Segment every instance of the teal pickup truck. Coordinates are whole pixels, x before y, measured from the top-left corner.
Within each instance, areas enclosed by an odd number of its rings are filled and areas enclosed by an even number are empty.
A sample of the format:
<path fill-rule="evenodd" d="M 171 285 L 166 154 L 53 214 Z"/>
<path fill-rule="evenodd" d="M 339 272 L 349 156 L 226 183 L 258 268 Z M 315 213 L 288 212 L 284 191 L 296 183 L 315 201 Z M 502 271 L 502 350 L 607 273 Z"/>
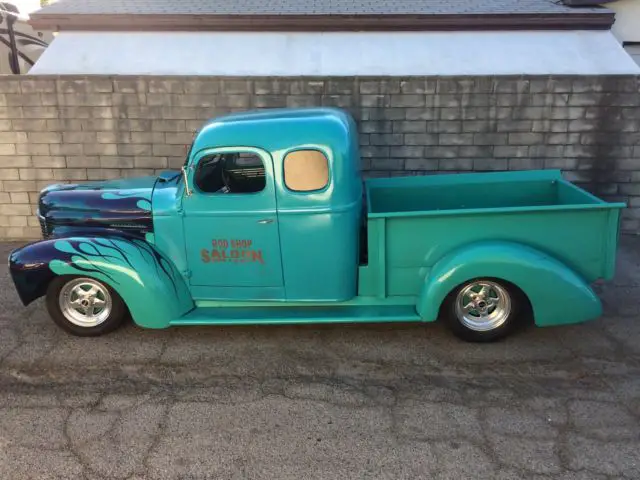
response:
<path fill-rule="evenodd" d="M 458 337 L 471 341 L 491 341 L 505 336 L 521 318 L 532 317 L 539 327 L 580 322 L 601 316 L 601 304 L 589 283 L 613 277 L 621 204 L 606 203 L 563 179 L 559 171 L 531 171 L 417 176 L 362 180 L 357 129 L 352 117 L 338 109 L 269 110 L 230 115 L 207 122 L 195 137 L 181 171 L 166 171 L 160 176 L 49 187 L 41 193 L 38 212 L 44 239 L 10 253 L 10 272 L 24 305 L 43 295 L 52 320 L 72 334 L 91 337 L 113 331 L 128 315 L 141 327 L 160 328 L 181 325 L 215 325 L 356 322 L 432 322 L 441 317 Z"/>

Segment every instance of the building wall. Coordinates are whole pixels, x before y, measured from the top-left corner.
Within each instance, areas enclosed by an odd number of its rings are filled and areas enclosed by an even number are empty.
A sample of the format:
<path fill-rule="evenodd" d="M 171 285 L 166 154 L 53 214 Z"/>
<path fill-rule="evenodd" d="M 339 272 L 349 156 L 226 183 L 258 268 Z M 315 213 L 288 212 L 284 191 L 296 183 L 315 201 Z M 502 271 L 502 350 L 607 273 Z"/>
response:
<path fill-rule="evenodd" d="M 606 199 L 629 202 L 630 208 L 624 211 L 623 230 L 636 233 L 640 226 L 640 86 L 639 76 L 522 77 L 288 78 L 144 77 L 28 77 L 0 77 L 0 239 L 26 239 L 40 236 L 35 214 L 38 191 L 51 183 L 107 179 L 153 173 L 166 168 L 178 168 L 184 161 L 185 147 L 204 120 L 231 111 L 259 108 L 329 105 L 347 108 L 358 121 L 365 176 L 418 175 L 451 172 L 561 168 L 566 178 L 580 184 Z"/>
<path fill-rule="evenodd" d="M 627 52 L 638 65 L 640 65 L 640 43 L 637 44 L 629 45 L 625 47 L 625 48 Z"/>
<path fill-rule="evenodd" d="M 640 1 L 636 0 L 622 0 L 615 2 L 606 4 L 606 7 L 615 11 L 616 15 L 614 24 L 612 30 L 615 36 L 622 42 L 640 42 Z"/>
<path fill-rule="evenodd" d="M 623 44 L 626 51 L 637 64 L 640 65 L 640 0 L 621 0 L 616 2 L 606 4 L 606 7 L 611 9 L 616 12 L 615 22 L 612 31 L 618 40 Z"/>

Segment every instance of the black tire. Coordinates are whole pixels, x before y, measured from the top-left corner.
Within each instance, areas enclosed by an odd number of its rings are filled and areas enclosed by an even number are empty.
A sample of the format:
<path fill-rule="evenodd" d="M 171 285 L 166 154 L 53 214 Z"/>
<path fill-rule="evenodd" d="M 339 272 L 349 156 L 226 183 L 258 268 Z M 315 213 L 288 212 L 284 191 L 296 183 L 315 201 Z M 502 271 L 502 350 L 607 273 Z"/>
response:
<path fill-rule="evenodd" d="M 526 302 L 520 290 L 513 285 L 500 279 L 488 278 L 476 278 L 468 281 L 457 287 L 447 296 L 442 309 L 443 319 L 448 327 L 458 338 L 470 342 L 479 342 L 484 343 L 497 341 L 509 335 L 518 323 L 518 319 Z M 476 296 L 482 292 L 482 285 L 489 290 L 482 296 Z M 468 312 L 464 311 L 464 307 L 473 305 L 473 309 Z M 475 294 L 475 299 L 467 296 Z"/>
<path fill-rule="evenodd" d="M 46 297 L 46 305 L 50 316 L 57 325 L 67 332 L 73 335 L 83 337 L 93 337 L 103 335 L 111 332 L 117 329 L 123 322 L 127 315 L 127 308 L 124 302 L 117 292 L 104 283 L 90 278 L 78 276 L 59 276 L 54 279 L 48 287 Z M 70 320 L 65 314 L 61 308 L 60 303 L 60 296 L 63 289 L 67 286 L 84 280 L 94 282 L 107 291 L 110 299 L 110 310 L 106 318 L 95 325 L 87 326 L 79 325 Z"/>

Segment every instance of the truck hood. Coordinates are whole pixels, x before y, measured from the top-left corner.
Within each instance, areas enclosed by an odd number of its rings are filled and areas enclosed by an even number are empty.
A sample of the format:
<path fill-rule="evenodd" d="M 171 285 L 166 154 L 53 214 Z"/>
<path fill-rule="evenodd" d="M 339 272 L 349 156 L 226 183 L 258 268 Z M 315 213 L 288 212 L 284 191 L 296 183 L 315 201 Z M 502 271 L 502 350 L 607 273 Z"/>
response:
<path fill-rule="evenodd" d="M 129 179 L 93 182 L 79 184 L 51 185 L 42 191 L 39 199 L 38 213 L 44 237 L 72 231 L 100 228 L 106 228 L 124 231 L 140 236 L 153 231 L 151 204 L 152 193 L 158 177 L 150 176 Z"/>

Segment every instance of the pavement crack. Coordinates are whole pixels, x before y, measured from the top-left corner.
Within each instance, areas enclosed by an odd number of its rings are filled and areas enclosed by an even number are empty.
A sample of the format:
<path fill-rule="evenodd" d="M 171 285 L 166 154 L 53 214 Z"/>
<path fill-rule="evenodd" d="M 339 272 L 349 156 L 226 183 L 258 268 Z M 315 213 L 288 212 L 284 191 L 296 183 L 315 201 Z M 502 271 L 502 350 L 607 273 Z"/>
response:
<path fill-rule="evenodd" d="M 159 447 L 162 437 L 165 436 L 167 431 L 171 409 L 175 403 L 175 397 L 173 397 L 167 402 L 161 405 L 163 409 L 160 417 L 156 431 L 151 437 L 151 441 L 149 447 L 143 457 L 141 463 L 144 467 L 140 474 L 145 475 L 146 479 L 149 475 L 151 470 L 151 466 L 150 464 L 152 456 Z"/>
<path fill-rule="evenodd" d="M 72 408 L 68 408 L 63 422 L 63 429 L 62 434 L 65 441 L 68 446 L 68 450 L 76 461 L 82 468 L 85 476 L 89 475 L 99 477 L 103 477 L 90 466 L 88 462 L 86 462 L 81 454 L 75 450 L 74 444 L 70 437 L 69 430 L 69 423 L 70 419 L 73 414 L 74 410 Z"/>
<path fill-rule="evenodd" d="M 570 455 L 568 445 L 568 441 L 572 425 L 572 421 L 569 412 L 569 403 L 571 400 L 567 399 L 562 402 L 561 408 L 564 410 L 564 414 L 566 421 L 556 426 L 558 433 L 558 437 L 556 441 L 556 448 L 560 466 L 567 471 L 570 463 Z"/>

